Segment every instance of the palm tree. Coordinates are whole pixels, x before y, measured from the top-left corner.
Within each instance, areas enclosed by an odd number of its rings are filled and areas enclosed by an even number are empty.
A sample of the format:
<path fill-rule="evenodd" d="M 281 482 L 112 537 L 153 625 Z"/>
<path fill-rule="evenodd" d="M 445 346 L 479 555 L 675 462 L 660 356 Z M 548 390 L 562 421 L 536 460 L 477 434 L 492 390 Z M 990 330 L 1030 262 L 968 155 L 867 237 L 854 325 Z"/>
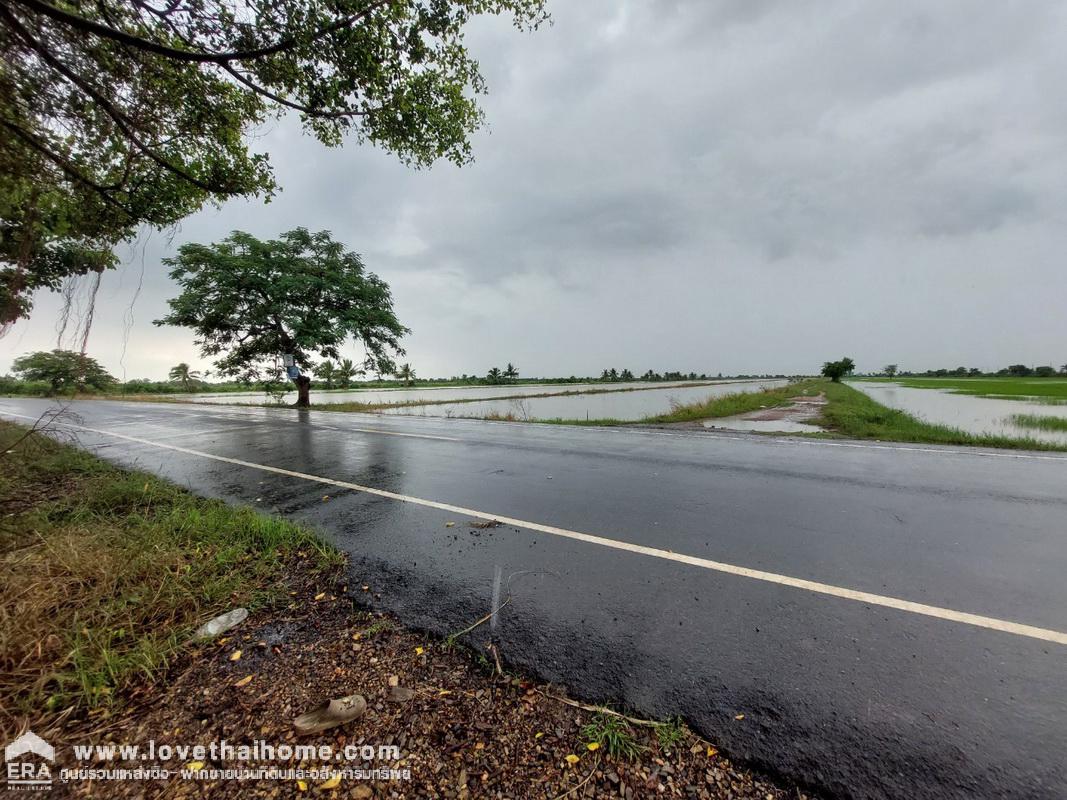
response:
<path fill-rule="evenodd" d="M 403 363 L 395 374 L 397 378 L 405 382 L 406 385 L 412 385 L 415 379 L 415 372 L 411 367 L 409 363 Z"/>
<path fill-rule="evenodd" d="M 326 360 L 313 369 L 313 374 L 317 377 L 325 381 L 325 388 L 328 390 L 333 388 L 333 381 L 337 374 L 337 368 L 332 361 Z"/>
<path fill-rule="evenodd" d="M 358 370 L 350 359 L 343 359 L 337 369 L 336 375 L 338 380 L 339 385 L 343 388 L 348 388 L 353 378 L 358 374 Z"/>
<path fill-rule="evenodd" d="M 510 381 L 512 381 L 518 377 L 519 373 L 517 368 L 513 364 L 509 362 L 506 367 L 503 373 L 503 376 Z"/>
<path fill-rule="evenodd" d="M 200 377 L 200 373 L 190 369 L 189 364 L 182 362 L 171 369 L 168 373 L 169 381 L 179 383 L 182 385 L 183 390 L 188 391 L 192 383 Z"/>
<path fill-rule="evenodd" d="M 502 371 L 497 367 L 492 367 L 487 374 L 487 381 L 491 384 L 499 384 L 501 381 Z"/>

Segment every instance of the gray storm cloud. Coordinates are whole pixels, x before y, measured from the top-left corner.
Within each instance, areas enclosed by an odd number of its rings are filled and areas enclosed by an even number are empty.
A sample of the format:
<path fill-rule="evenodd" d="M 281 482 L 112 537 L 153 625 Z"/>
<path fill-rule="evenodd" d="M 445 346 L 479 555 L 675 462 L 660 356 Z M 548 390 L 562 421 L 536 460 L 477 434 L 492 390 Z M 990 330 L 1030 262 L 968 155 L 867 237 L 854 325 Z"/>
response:
<path fill-rule="evenodd" d="M 189 333 L 150 326 L 174 291 L 159 261 L 184 241 L 214 241 L 236 227 L 266 238 L 298 225 L 332 231 L 393 286 L 398 314 L 413 330 L 406 348 L 419 375 L 452 375 L 513 361 L 527 374 L 591 374 L 607 366 L 729 372 L 811 372 L 825 359 L 851 353 L 863 370 L 891 361 L 912 368 L 1067 362 L 1067 273 L 1059 263 L 1067 247 L 1067 116 L 1058 83 L 1067 66 L 1067 9 L 1062 3 L 984 4 L 969 2 L 691 2 L 553 3 L 554 25 L 532 35 L 519 34 L 501 20 L 478 21 L 469 38 L 489 82 L 488 128 L 475 138 L 475 165 L 411 171 L 369 147 L 322 148 L 285 119 L 261 131 L 254 147 L 269 152 L 284 190 L 271 204 L 239 201 L 195 215 L 174 232 L 147 235 L 127 252 L 124 269 L 104 279 L 89 345 L 91 353 L 119 375 L 161 377 L 177 360 L 199 361 Z M 0 370 L 21 352 L 55 346 L 58 300 L 42 294 L 34 317 L 0 340 Z"/>

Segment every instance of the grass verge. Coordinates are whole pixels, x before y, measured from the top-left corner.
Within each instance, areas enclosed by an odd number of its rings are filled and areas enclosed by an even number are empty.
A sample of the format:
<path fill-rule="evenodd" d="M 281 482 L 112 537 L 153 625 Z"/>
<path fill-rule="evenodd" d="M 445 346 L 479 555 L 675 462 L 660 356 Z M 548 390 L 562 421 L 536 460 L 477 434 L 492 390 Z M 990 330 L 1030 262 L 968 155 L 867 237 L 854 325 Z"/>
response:
<path fill-rule="evenodd" d="M 183 648 L 191 630 L 210 617 L 237 606 L 260 608 L 284 597 L 278 578 L 302 572 L 311 577 L 340 567 L 344 558 L 309 531 L 279 519 L 195 497 L 158 477 L 117 469 L 82 451 L 36 434 L 23 438 L 26 429 L 3 421 L 0 425 L 0 541 L 0 583 L 5 587 L 0 606 L 0 707 L 8 719 L 112 705 L 117 694 L 138 682 L 158 678 Z"/>
<path fill-rule="evenodd" d="M 1048 431 L 1067 431 L 1067 418 L 1062 417 L 1030 414 L 1016 414 L 1009 417 L 1014 424 L 1024 427 Z"/>
<path fill-rule="evenodd" d="M 1013 438 L 1004 436 L 971 434 L 952 427 L 923 422 L 904 412 L 881 405 L 860 391 L 843 384 L 821 381 L 820 385 L 828 401 L 816 422 L 834 434 L 852 438 L 905 442 L 991 447 L 1009 449 L 1061 451 L 1067 450 L 1067 446 L 1037 440 L 1029 437 Z M 808 434 L 816 436 L 824 436 L 827 434 Z"/>

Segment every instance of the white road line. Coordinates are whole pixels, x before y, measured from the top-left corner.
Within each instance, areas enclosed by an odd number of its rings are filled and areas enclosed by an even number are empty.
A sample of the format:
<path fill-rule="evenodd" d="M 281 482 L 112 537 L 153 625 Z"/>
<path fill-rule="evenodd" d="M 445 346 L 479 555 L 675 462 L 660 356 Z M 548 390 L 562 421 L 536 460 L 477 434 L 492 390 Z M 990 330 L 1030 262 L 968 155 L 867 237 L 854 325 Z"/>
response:
<path fill-rule="evenodd" d="M 586 543 L 688 565 L 718 572 L 882 607 L 1060 644 L 1067 645 L 1067 633 L 866 592 L 716 561 L 529 521 L 513 518 L 348 482 L 218 455 L 79 425 L 68 425 L 87 431 L 216 461 L 352 490 L 393 500 L 500 523 Z M 36 418 L 5 412 L 13 416 L 28 419 Z"/>

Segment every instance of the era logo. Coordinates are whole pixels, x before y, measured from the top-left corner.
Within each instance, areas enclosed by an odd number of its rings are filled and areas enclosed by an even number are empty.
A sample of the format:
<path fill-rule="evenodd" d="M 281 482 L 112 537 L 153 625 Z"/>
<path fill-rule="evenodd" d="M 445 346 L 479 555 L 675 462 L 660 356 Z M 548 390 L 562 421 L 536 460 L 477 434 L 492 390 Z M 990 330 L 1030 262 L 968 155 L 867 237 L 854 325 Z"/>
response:
<path fill-rule="evenodd" d="M 8 786 L 13 788 L 42 789 L 50 787 L 52 782 L 50 765 L 46 762 L 54 762 L 54 748 L 31 731 L 27 731 L 5 747 L 4 757 L 5 761 L 5 775 Z M 28 760 L 27 755 L 39 756 L 40 761 Z"/>

